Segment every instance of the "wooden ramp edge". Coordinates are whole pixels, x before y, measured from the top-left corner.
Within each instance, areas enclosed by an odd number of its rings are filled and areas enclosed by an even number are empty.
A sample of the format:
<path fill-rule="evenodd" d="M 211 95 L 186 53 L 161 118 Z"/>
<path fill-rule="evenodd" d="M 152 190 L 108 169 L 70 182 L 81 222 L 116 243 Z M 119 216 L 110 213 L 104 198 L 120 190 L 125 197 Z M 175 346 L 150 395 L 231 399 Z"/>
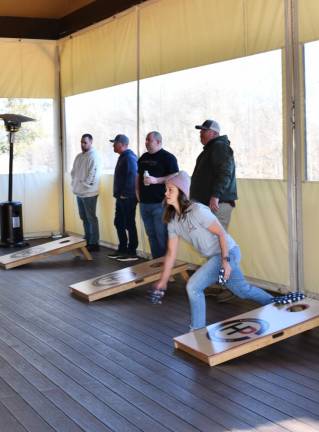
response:
<path fill-rule="evenodd" d="M 6 269 L 10 269 L 16 267 L 52 256 L 68 252 L 73 252 L 77 254 L 81 254 L 86 260 L 92 260 L 92 257 L 86 247 L 86 240 L 75 236 L 70 236 L 28 248 L 9 254 L 0 257 L 0 265 Z"/>
<path fill-rule="evenodd" d="M 105 274 L 101 276 L 70 285 L 71 293 L 90 302 L 110 296 L 139 286 L 151 283 L 159 279 L 163 266 L 164 259 L 163 257 L 112 272 Z M 172 270 L 172 275 L 179 274 L 186 280 L 188 279 L 188 263 L 177 260 Z"/>
<path fill-rule="evenodd" d="M 319 301 L 306 298 L 296 303 L 278 306 L 271 304 L 217 323 L 213 324 L 209 326 L 174 338 L 174 344 L 175 348 L 183 351 L 211 366 L 214 366 L 278 342 L 290 337 L 312 329 L 319 326 Z"/>

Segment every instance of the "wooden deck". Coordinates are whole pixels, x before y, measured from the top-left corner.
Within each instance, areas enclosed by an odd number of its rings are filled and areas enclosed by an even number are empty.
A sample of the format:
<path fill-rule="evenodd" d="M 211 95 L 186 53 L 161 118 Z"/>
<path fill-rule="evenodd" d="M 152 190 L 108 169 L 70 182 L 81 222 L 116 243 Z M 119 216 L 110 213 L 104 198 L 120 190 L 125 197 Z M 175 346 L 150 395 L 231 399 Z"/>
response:
<path fill-rule="evenodd" d="M 68 254 L 52 257 L 8 271 L 0 270 L 0 432 L 26 431 L 35 432 L 57 431 L 61 432 L 94 431 L 197 432 L 251 431 L 270 432 L 319 432 L 319 330 L 315 329 L 221 365 L 212 368 L 181 352 L 174 351 L 172 338 L 187 331 L 189 315 L 187 300 L 181 279 L 170 285 L 169 292 L 162 305 L 150 305 L 145 297 L 147 287 L 141 287 L 89 304 L 71 296 L 68 288 L 70 284 L 128 266 L 106 258 L 106 248 L 93 255 L 94 261 L 90 262 L 75 258 Z M 213 298 L 208 298 L 208 317 L 210 322 L 226 319 L 255 307 L 252 303 L 237 301 L 230 304 L 217 304 Z M 1 249 L 0 254 L 6 254 L 9 250 Z"/>

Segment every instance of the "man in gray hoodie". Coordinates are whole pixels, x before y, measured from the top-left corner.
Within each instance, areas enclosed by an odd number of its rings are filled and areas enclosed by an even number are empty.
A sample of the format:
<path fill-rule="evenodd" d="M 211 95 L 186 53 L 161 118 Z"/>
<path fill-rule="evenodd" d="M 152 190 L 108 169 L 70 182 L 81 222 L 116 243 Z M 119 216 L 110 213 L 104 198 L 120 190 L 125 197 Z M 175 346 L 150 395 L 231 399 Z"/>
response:
<path fill-rule="evenodd" d="M 83 223 L 85 238 L 87 242 L 87 247 L 89 251 L 99 251 L 99 230 L 98 219 L 96 215 L 96 207 L 99 189 L 99 184 L 101 169 L 101 165 L 99 155 L 93 147 L 93 139 L 92 135 L 87 133 L 82 136 L 81 141 L 81 146 L 82 152 L 77 155 L 74 161 L 71 173 L 73 193 L 76 195 L 79 213 L 79 215 Z"/>

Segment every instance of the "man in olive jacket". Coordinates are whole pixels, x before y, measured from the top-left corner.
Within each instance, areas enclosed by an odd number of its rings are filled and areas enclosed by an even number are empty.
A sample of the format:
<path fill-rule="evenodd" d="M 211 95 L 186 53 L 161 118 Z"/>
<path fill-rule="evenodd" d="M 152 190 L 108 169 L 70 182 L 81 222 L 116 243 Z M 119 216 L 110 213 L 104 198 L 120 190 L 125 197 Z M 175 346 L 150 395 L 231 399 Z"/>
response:
<path fill-rule="evenodd" d="M 203 150 L 197 158 L 195 167 L 191 179 L 190 198 L 195 201 L 200 202 L 210 207 L 211 211 L 216 215 L 223 227 L 227 230 L 229 225 L 232 211 L 235 206 L 235 200 L 237 200 L 237 191 L 235 171 L 235 163 L 232 150 L 227 135 L 220 136 L 220 126 L 215 120 L 207 120 L 201 125 L 194 126 L 196 129 L 200 129 L 200 140 L 203 145 Z"/>

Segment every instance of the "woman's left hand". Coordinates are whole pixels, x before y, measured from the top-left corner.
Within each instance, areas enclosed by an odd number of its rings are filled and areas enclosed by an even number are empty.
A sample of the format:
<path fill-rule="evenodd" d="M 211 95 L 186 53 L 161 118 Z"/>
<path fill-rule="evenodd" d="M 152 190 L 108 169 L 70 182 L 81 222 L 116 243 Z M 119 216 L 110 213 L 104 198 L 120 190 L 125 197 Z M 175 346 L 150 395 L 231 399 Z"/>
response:
<path fill-rule="evenodd" d="M 230 278 L 230 276 L 232 269 L 229 263 L 230 262 L 224 261 L 223 260 L 222 267 L 224 268 L 225 272 L 224 277 L 226 281 Z"/>

